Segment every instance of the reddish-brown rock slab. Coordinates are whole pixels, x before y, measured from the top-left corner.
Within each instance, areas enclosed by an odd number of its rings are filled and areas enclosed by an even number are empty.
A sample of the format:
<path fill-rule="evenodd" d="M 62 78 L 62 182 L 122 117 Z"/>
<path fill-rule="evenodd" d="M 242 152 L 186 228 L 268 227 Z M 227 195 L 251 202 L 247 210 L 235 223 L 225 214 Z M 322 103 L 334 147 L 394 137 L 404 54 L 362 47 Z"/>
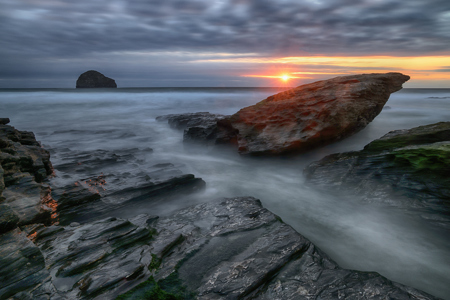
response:
<path fill-rule="evenodd" d="M 305 152 L 317 147 L 332 143 L 345 138 L 361 130 L 367 125 L 378 115 L 389 98 L 390 94 L 401 89 L 403 83 L 409 80 L 409 76 L 398 73 L 388 73 L 384 74 L 368 74 L 344 76 L 300 86 L 269 97 L 255 105 L 244 108 L 227 119 L 233 128 L 238 130 L 237 141 L 240 154 L 257 154 L 272 155 L 293 152 Z"/>

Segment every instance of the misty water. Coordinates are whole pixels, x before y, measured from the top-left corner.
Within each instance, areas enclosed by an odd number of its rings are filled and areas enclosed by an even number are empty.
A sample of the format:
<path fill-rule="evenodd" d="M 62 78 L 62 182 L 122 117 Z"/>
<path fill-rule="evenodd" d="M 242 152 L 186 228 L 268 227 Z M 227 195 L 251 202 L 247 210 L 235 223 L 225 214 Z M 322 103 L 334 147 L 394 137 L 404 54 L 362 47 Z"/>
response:
<path fill-rule="evenodd" d="M 381 114 L 361 132 L 339 143 L 302 155 L 286 158 L 254 158 L 242 157 L 230 149 L 201 150 L 184 148 L 182 140 L 182 132 L 172 129 L 165 123 L 155 121 L 155 117 L 166 114 L 205 111 L 213 113 L 232 114 L 241 108 L 255 103 L 281 90 L 272 88 L 134 89 L 82 90 L 67 89 L 45 90 L 0 90 L 0 117 L 11 118 L 11 125 L 20 130 L 33 131 L 44 147 L 52 151 L 52 161 L 54 165 L 63 164 L 67 153 L 102 149 L 114 153 L 131 153 L 138 160 L 128 164 L 120 164 L 121 172 L 128 168 L 129 174 L 144 172 L 159 163 L 171 163 L 185 173 L 190 173 L 206 180 L 206 190 L 193 195 L 180 195 L 175 199 L 155 203 L 121 212 L 117 216 L 128 217 L 144 212 L 156 215 L 164 215 L 190 205 L 223 197 L 252 196 L 260 199 L 264 206 L 276 214 L 322 249 L 343 267 L 366 271 L 376 271 L 392 280 L 418 288 L 439 297 L 450 299 L 450 239 L 445 233 L 429 226 L 419 216 L 391 207 L 380 204 L 363 204 L 350 197 L 330 195 L 316 190 L 305 183 L 302 171 L 306 165 L 331 153 L 362 149 L 366 144 L 390 131 L 450 120 L 450 89 L 405 89 L 392 95 Z M 79 180 L 76 176 L 57 171 L 53 181 L 59 184 Z M 112 172 L 120 166 L 111 165 L 105 172 Z"/>

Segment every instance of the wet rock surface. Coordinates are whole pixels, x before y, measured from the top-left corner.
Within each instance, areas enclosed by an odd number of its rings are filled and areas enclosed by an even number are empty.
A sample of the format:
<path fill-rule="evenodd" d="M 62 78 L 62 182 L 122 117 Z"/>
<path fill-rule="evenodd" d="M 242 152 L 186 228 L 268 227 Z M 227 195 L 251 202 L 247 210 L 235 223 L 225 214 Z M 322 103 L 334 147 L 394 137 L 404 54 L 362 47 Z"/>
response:
<path fill-rule="evenodd" d="M 417 290 L 392 282 L 376 273 L 351 271 L 341 268 L 308 240 L 261 205 L 260 201 L 251 197 L 243 197 L 213 200 L 158 217 L 150 212 L 142 211 L 143 203 L 166 200 L 168 194 L 176 198 L 203 189 L 205 182 L 191 174 L 184 174 L 177 166 L 170 163 L 158 163 L 145 170 L 139 168 L 138 151 L 129 150 L 121 152 L 108 150 L 70 151 L 56 153 L 55 176 L 42 183 L 35 180 L 46 166 L 34 168 L 34 173 L 14 173 L 13 180 L 6 180 L 0 211 L 0 299 L 114 299 L 122 294 L 121 299 L 139 299 L 146 295 L 152 299 L 163 295 L 168 299 L 330 299 L 346 298 L 365 299 L 436 299 Z M 45 218 L 32 217 L 28 215 L 36 203 L 45 208 Z M 122 216 L 129 205 L 137 208 L 126 219 L 110 216 L 117 209 Z M 21 170 L 21 164 L 3 166 L 7 177 L 11 170 Z M 38 145 L 29 138 L 28 153 Z M 28 199 L 33 205 L 22 205 L 22 199 Z M 10 155 L 17 155 L 8 149 Z"/>
<path fill-rule="evenodd" d="M 94 297 L 123 281 L 141 276 L 142 266 L 133 251 L 141 251 L 130 246 L 136 244 L 141 245 L 152 237 L 153 231 L 146 226 L 158 218 L 152 215 L 140 222 L 139 228 L 126 220 L 119 220 L 106 216 L 125 207 L 134 206 L 137 212 L 144 202 L 166 199 L 170 195 L 191 193 L 203 189 L 204 181 L 190 174 L 185 174 L 174 165 L 169 163 L 155 164 L 144 172 L 138 168 L 139 161 L 133 149 L 124 152 L 103 150 L 83 151 L 62 151 L 56 155 L 58 162 L 53 169 L 49 159 L 50 154 L 40 146 L 32 133 L 17 131 L 13 127 L 1 125 L 0 130 L 1 152 L 0 169 L 1 173 L 0 236 L 1 253 L 0 268 L 6 272 L 0 275 L 9 278 L 0 280 L 0 298 L 5 299 L 10 296 L 20 299 L 38 299 L 59 298 L 61 293 L 68 299 Z M 75 283 L 80 285 L 78 294 L 70 293 Z M 93 268 L 93 273 L 83 277 L 77 275 Z M 22 268 L 23 270 L 10 275 L 12 268 Z M 152 149 L 141 149 L 140 153 L 151 153 Z M 118 166 L 124 172 L 113 172 Z M 105 241 L 110 247 L 99 247 Z M 56 238 L 55 245 L 51 245 L 52 237 Z M 47 178 L 54 171 L 55 177 Z M 117 260 L 117 265 L 111 262 Z M 121 277 L 125 272 L 127 277 Z"/>
<path fill-rule="evenodd" d="M 0 235 L 0 299 L 7 299 L 12 296 L 16 295 L 16 299 L 22 296 L 22 299 L 33 299 L 28 292 L 50 280 L 50 275 L 46 267 L 44 257 L 40 250 L 20 229 L 16 229 Z M 39 299 L 39 293 L 37 290 L 34 294 Z"/>
<path fill-rule="evenodd" d="M 36 246 L 28 240 L 28 244 L 36 255 L 35 269 L 28 271 L 41 281 L 50 280 L 51 284 L 44 285 L 35 290 L 24 286 L 22 292 L 34 297 L 36 292 L 45 294 L 51 299 L 111 299 L 128 291 L 126 299 L 149 291 L 155 285 L 137 285 L 151 279 L 169 293 L 179 292 L 175 299 L 310 299 L 334 299 L 352 297 L 359 299 L 390 298 L 399 299 L 436 299 L 426 294 L 392 282 L 376 273 L 360 272 L 342 269 L 325 254 L 272 213 L 262 207 L 259 200 L 249 197 L 218 200 L 184 209 L 168 217 L 158 218 L 146 215 L 140 215 L 130 220 L 108 218 L 83 224 L 74 223 L 68 226 L 29 226 L 24 229 Z M 2 235 L 6 240 L 10 239 L 9 235 Z M 28 273 L 19 277 L 28 277 Z"/>
<path fill-rule="evenodd" d="M 378 115 L 389 98 L 390 94 L 401 89 L 403 83 L 409 80 L 409 76 L 398 73 L 388 73 L 384 74 L 370 74 L 343 76 L 300 86 L 269 97 L 255 105 L 244 108 L 232 115 L 220 119 L 214 124 L 211 116 L 204 113 L 179 115 L 166 117 L 162 116 L 160 120 L 167 119 L 170 124 L 181 124 L 180 128 L 186 127 L 183 140 L 205 141 L 209 144 L 221 144 L 228 143 L 236 145 L 240 154 L 263 155 L 274 155 L 305 152 L 343 139 L 361 130 Z"/>
<path fill-rule="evenodd" d="M 171 163 L 158 163 L 145 169 L 139 167 L 140 160 L 138 154 L 143 151 L 133 148 L 126 151 L 97 150 L 87 151 L 72 151 L 58 154 L 58 161 L 63 162 L 55 164 L 55 172 L 58 178 L 52 181 L 52 198 L 57 204 L 58 219 L 61 224 L 68 224 L 73 221 L 85 221 L 113 214 L 123 209 L 134 209 L 139 210 L 139 206 L 145 203 L 148 207 L 150 202 L 157 202 L 163 199 L 181 194 L 185 195 L 199 191 L 205 187 L 205 183 L 201 178 L 197 178 L 192 174 L 185 174 L 178 167 Z M 146 149 L 145 152 L 151 155 L 152 149 Z"/>
<path fill-rule="evenodd" d="M 94 70 L 90 70 L 90 71 L 85 72 L 78 77 L 76 84 L 76 88 L 117 88 L 117 84 L 116 84 L 115 80 L 105 76 L 99 72 Z"/>
<path fill-rule="evenodd" d="M 192 127 L 196 127 L 198 126 L 208 128 L 206 127 L 214 126 L 217 122 L 217 121 L 222 119 L 226 117 L 225 115 L 216 114 L 212 114 L 208 112 L 196 112 L 198 113 L 175 114 L 166 115 L 157 117 L 156 120 L 161 122 L 166 121 L 172 128 L 177 129 L 183 130 Z"/>
<path fill-rule="evenodd" d="M 216 114 L 212 114 L 208 112 L 200 112 L 196 113 L 175 114 L 160 116 L 155 119 L 161 122 L 167 121 L 170 126 L 175 129 L 184 130 L 183 141 L 186 144 L 206 146 L 213 146 L 219 144 L 236 144 L 236 130 L 230 127 L 228 120 L 229 116 Z"/>
<path fill-rule="evenodd" d="M 20 219 L 19 218 L 16 213 L 12 210 L 10 206 L 2 204 L 0 204 L 0 234 L 7 232 L 17 227 L 17 225 Z"/>
<path fill-rule="evenodd" d="M 362 151 L 333 154 L 308 166 L 304 171 L 308 181 L 312 184 L 327 190 L 350 192 L 364 201 L 386 203 L 403 209 L 419 211 L 423 218 L 437 226 L 450 230 L 450 179 L 449 175 L 450 165 L 450 122 L 443 122 L 414 128 L 407 130 L 398 130 L 390 132 L 381 138 L 370 143 Z"/>
<path fill-rule="evenodd" d="M 49 187 L 41 182 L 54 172 L 50 160 L 50 155 L 48 151 L 44 150 L 36 140 L 33 133 L 24 131 L 20 131 L 9 125 L 0 125 L 0 200 L 1 204 L 0 231 L 7 231 L 13 229 L 17 225 L 24 225 L 36 222 L 45 222 L 49 218 L 51 209 L 42 203 L 49 191 Z"/>

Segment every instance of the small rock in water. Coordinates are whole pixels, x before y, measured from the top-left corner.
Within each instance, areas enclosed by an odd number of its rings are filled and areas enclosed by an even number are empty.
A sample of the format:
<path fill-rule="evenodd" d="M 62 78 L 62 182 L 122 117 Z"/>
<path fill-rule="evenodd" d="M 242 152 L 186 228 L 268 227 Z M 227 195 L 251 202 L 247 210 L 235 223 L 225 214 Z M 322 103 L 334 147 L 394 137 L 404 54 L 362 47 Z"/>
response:
<path fill-rule="evenodd" d="M 117 88 L 117 84 L 116 84 L 115 80 L 105 76 L 99 72 L 94 70 L 90 70 L 80 75 L 76 83 L 76 88 Z"/>

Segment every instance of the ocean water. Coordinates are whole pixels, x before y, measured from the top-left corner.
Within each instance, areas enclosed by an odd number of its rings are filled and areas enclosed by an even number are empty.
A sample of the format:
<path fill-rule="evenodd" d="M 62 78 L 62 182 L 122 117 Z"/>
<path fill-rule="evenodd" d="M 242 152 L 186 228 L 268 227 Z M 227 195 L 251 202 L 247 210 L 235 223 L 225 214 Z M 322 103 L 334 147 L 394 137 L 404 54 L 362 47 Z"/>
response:
<path fill-rule="evenodd" d="M 192 195 L 181 195 L 177 200 L 157 204 L 134 211 L 124 211 L 122 217 L 129 217 L 146 209 L 153 214 L 164 215 L 186 206 L 222 197 L 253 196 L 260 199 L 265 206 L 326 252 L 343 267 L 366 271 L 376 271 L 392 280 L 418 288 L 445 299 L 450 299 L 450 237 L 426 225 L 419 216 L 404 213 L 400 210 L 378 204 L 361 204 L 350 198 L 339 198 L 319 192 L 305 184 L 302 171 L 306 165 L 331 153 L 363 149 L 366 144 L 390 131 L 450 120 L 450 89 L 404 89 L 392 95 L 381 114 L 362 131 L 343 141 L 300 156 L 288 158 L 246 158 L 226 149 L 210 151 L 192 151 L 183 147 L 182 132 L 172 129 L 165 123 L 155 121 L 155 117 L 163 114 L 207 111 L 213 113 L 232 114 L 241 108 L 255 103 L 283 89 L 272 88 L 123 88 L 113 90 L 37 89 L 0 89 L 0 117 L 11 118 L 11 125 L 20 130 L 33 131 L 42 145 L 52 151 L 52 161 L 54 165 L 63 164 L 68 153 L 93 152 L 100 149 L 112 153 L 131 153 L 137 160 L 120 165 L 121 172 L 128 168 L 132 175 L 137 169 L 143 172 L 158 163 L 171 163 L 184 172 L 204 179 L 207 183 L 205 191 Z M 54 182 L 67 183 L 80 179 L 57 171 Z M 112 172 L 120 166 L 111 165 L 107 171 Z"/>

